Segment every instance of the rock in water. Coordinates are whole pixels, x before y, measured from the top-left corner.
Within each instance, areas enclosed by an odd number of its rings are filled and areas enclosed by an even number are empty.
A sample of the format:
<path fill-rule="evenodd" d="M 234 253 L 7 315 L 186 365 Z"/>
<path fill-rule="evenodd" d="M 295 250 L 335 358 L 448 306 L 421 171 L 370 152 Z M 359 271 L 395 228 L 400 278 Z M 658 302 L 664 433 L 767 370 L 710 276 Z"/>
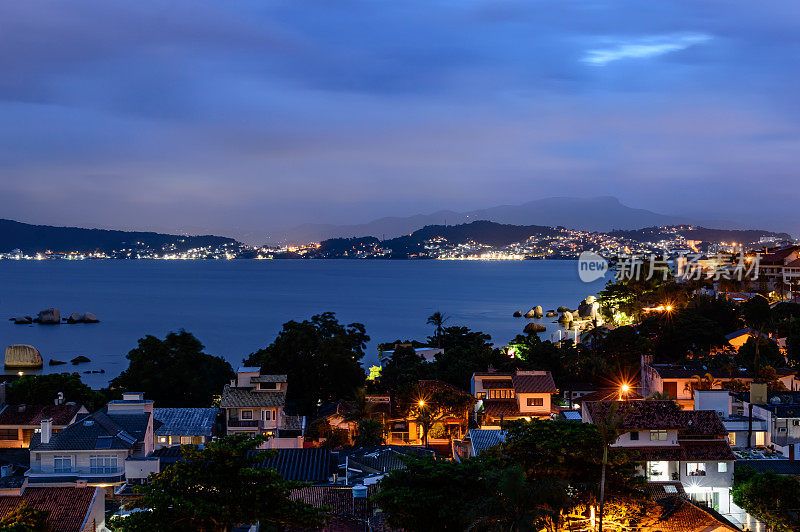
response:
<path fill-rule="evenodd" d="M 521 311 L 517 310 L 518 311 L 514 311 L 513 316 L 514 317 L 522 317 L 522 315 Z"/>
<path fill-rule="evenodd" d="M 545 315 L 544 314 L 542 306 L 541 307 L 540 305 L 533 308 L 535 318 L 541 318 Z"/>
<path fill-rule="evenodd" d="M 98 323 L 100 320 L 92 313 L 88 312 L 82 315 L 82 321 L 85 323 Z"/>
<path fill-rule="evenodd" d="M 79 313 L 75 312 L 73 312 L 66 320 L 67 323 L 71 324 L 78 323 L 82 322 L 82 317 Z"/>
<path fill-rule="evenodd" d="M 571 310 L 567 307 L 563 306 L 559 306 L 557 309 L 558 312 L 562 312 L 561 313 L 570 311 Z"/>
<path fill-rule="evenodd" d="M 525 327 L 523 331 L 524 333 L 529 334 L 537 333 L 546 331 L 546 326 L 536 323 L 528 323 Z"/>
<path fill-rule="evenodd" d="M 5 367 L 17 369 L 38 369 L 43 367 L 43 360 L 38 350 L 32 346 L 28 345 L 11 345 L 6 348 L 5 355 Z"/>
<path fill-rule="evenodd" d="M 15 324 L 31 324 L 33 321 L 32 317 L 28 316 L 23 316 L 21 317 L 17 317 L 13 318 L 14 325 Z"/>
<path fill-rule="evenodd" d="M 49 365 L 51 366 L 62 365 L 66 364 L 66 362 L 54 359 L 52 359 L 49 361 Z"/>
<path fill-rule="evenodd" d="M 41 324 L 58 324 L 61 322 L 60 311 L 54 308 L 50 308 L 39 312 L 38 315 L 37 322 Z"/>
<path fill-rule="evenodd" d="M 566 327 L 570 326 L 569 325 L 573 320 L 572 314 L 570 312 L 566 311 L 561 314 L 561 315 L 558 320 L 558 322 Z"/>
<path fill-rule="evenodd" d="M 558 315 L 556 312 L 552 311 L 548 311 L 545 316 L 548 317 L 554 317 Z"/>
<path fill-rule="evenodd" d="M 82 355 L 79 355 L 71 360 L 71 363 L 74 365 L 81 363 L 85 363 L 90 362 L 89 358 Z"/>

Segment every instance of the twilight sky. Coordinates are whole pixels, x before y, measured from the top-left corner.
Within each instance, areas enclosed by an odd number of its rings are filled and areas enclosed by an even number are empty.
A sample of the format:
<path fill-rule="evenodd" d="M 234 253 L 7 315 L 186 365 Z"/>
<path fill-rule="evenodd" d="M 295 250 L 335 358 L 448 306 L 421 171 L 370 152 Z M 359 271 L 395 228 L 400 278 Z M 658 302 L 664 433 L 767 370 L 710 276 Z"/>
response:
<path fill-rule="evenodd" d="M 211 1 L 28 0 L 0 3 L 0 217 L 39 223 L 242 235 L 308 222 L 358 223 L 385 215 L 408 215 L 442 209 L 466 210 L 553 196 L 615 195 L 629 205 L 663 212 L 747 222 L 751 225 L 800 233 L 800 191 L 796 177 L 800 154 L 800 4 L 794 2 L 711 1 L 479 0 L 309 0 Z"/>

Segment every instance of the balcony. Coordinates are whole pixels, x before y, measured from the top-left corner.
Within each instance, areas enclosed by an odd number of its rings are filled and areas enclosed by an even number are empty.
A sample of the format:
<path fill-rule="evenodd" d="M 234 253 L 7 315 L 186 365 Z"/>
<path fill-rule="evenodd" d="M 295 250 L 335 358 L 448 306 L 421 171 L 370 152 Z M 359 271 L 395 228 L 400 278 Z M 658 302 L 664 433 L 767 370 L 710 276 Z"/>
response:
<path fill-rule="evenodd" d="M 263 428 L 262 424 L 260 420 L 247 420 L 229 419 L 227 422 L 227 426 L 230 428 L 249 428 L 256 429 Z"/>

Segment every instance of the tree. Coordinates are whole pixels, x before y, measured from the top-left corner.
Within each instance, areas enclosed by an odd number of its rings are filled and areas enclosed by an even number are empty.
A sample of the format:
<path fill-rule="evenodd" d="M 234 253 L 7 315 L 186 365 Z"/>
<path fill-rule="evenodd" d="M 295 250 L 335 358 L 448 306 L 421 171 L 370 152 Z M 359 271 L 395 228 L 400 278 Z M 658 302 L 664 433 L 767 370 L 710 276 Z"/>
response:
<path fill-rule="evenodd" d="M 685 384 L 685 390 L 690 392 L 693 398 L 695 390 L 712 390 L 721 385 L 721 381 L 715 379 L 711 373 L 707 373 L 701 377 L 700 375 L 694 375 L 690 378 L 694 380 Z"/>
<path fill-rule="evenodd" d="M 265 373 L 287 374 L 289 383 L 287 402 L 294 404 L 302 415 L 313 416 L 316 412 L 317 405 L 354 397 L 357 389 L 364 387 L 365 375 L 359 361 L 364 357 L 364 350 L 369 339 L 362 324 L 354 323 L 345 326 L 340 324 L 333 313 L 325 312 L 302 322 L 290 321 L 286 323 L 272 344 L 250 355 L 245 363 L 252 366 L 260 366 Z"/>
<path fill-rule="evenodd" d="M 760 345 L 763 333 L 770 321 L 771 317 L 771 310 L 768 299 L 761 295 L 756 295 L 742 305 L 742 313 L 745 321 L 752 332 L 752 336 L 755 341 L 753 361 L 753 368 L 757 373 L 761 365 L 760 354 Z"/>
<path fill-rule="evenodd" d="M 779 367 L 786 367 L 786 361 L 776 342 L 770 339 L 764 338 L 754 338 L 750 337 L 739 349 L 735 358 L 737 364 L 746 368 L 758 374 L 765 366 Z"/>
<path fill-rule="evenodd" d="M 215 395 L 219 395 L 225 386 L 235 375 L 229 363 L 222 358 L 204 353 L 202 343 L 190 333 L 183 330 L 177 333 L 171 331 L 164 340 L 148 335 L 138 340 L 138 346 L 129 352 L 126 358 L 130 361 L 128 369 L 111 381 L 111 387 L 115 389 L 144 392 L 147 399 L 153 399 L 160 407 L 200 407 L 211 406 Z"/>
<path fill-rule="evenodd" d="M 378 388 L 395 393 L 414 385 L 420 380 L 431 378 L 435 369 L 433 365 L 427 362 L 422 355 L 418 354 L 413 347 L 405 346 L 395 348 L 390 358 L 381 371 Z"/>
<path fill-rule="evenodd" d="M 91 411 L 97 410 L 107 403 L 107 399 L 103 394 L 92 389 L 82 382 L 79 374 L 64 374 L 34 375 L 24 376 L 14 381 L 8 386 L 6 399 L 9 404 L 53 405 L 60 392 L 64 394 L 64 401 L 86 406 Z"/>
<path fill-rule="evenodd" d="M 366 418 L 359 421 L 355 441 L 355 446 L 376 446 L 384 444 L 385 440 L 383 423 L 375 419 Z"/>
<path fill-rule="evenodd" d="M 513 361 L 499 349 L 495 349 L 491 343 L 491 336 L 480 331 L 471 331 L 468 327 L 453 326 L 445 328 L 439 340 L 444 352 L 436 356 L 435 371 L 438 378 L 461 389 L 469 389 L 471 378 L 476 371 L 485 371 L 491 365 L 500 371 L 513 365 Z M 437 338 L 430 338 L 433 343 Z"/>
<path fill-rule="evenodd" d="M 445 322 L 449 320 L 449 317 L 439 311 L 437 311 L 427 318 L 427 325 L 434 325 L 434 337 L 436 341 L 436 346 L 441 348 L 441 339 L 443 332 L 444 328 L 443 327 Z"/>
<path fill-rule="evenodd" d="M 320 526 L 323 522 L 320 510 L 302 502 L 289 499 L 289 491 L 304 484 L 284 480 L 278 472 L 261 464 L 275 452 L 255 450 L 268 438 L 261 436 L 233 435 L 221 438 L 210 443 L 203 449 L 191 446 L 182 447 L 183 459 L 160 473 L 150 476 L 149 483 L 137 488 L 137 496 L 130 506 L 150 509 L 150 512 L 137 512 L 123 521 L 122 529 L 126 532 L 145 529 L 162 530 L 215 532 L 231 531 L 236 524 L 259 522 L 263 525 L 290 526 L 309 528 Z"/>
<path fill-rule="evenodd" d="M 463 425 L 467 424 L 470 410 L 475 403 L 474 397 L 469 394 L 460 391 L 444 383 L 436 382 L 425 388 L 419 386 L 409 394 L 405 394 L 399 397 L 400 404 L 405 404 L 405 415 L 415 420 L 422 429 L 422 435 L 423 445 L 428 446 L 428 433 L 432 426 L 446 418 L 455 418 L 463 420 Z"/>
<path fill-rule="evenodd" d="M 599 532 L 603 532 L 606 480 L 606 472 L 608 461 L 608 452 L 610 445 L 616 442 L 620 435 L 625 413 L 624 408 L 620 408 L 620 403 L 615 401 L 611 403 L 604 415 L 595 421 L 600 438 L 603 445 L 603 451 L 600 486 L 599 515 Z"/>
<path fill-rule="evenodd" d="M 733 501 L 743 509 L 779 532 L 788 532 L 800 529 L 800 522 L 797 511 L 800 506 L 800 482 L 792 476 L 778 475 L 770 471 L 763 473 L 758 473 L 750 467 L 744 466 L 736 468 L 734 475 L 734 487 L 732 491 Z"/>
<path fill-rule="evenodd" d="M 0 530 L 10 532 L 47 532 L 49 529 L 46 522 L 50 512 L 42 510 L 35 509 L 27 505 L 23 502 L 13 510 L 0 518 Z"/>

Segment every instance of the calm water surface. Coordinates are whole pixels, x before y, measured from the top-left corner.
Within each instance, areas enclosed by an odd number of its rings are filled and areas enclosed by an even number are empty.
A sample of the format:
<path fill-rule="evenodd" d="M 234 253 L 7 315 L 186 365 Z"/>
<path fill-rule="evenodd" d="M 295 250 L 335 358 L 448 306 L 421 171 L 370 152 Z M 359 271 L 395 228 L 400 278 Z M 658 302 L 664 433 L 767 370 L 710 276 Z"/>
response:
<path fill-rule="evenodd" d="M 199 261 L 0 261 L 0 316 L 33 315 L 43 308 L 57 307 L 64 318 L 73 312 L 93 312 L 102 323 L 49 326 L 23 326 L 0 320 L 0 350 L 11 344 L 31 344 L 39 349 L 45 360 L 44 372 L 105 370 L 104 374 L 83 374 L 84 382 L 99 388 L 127 367 L 126 353 L 136 345 L 137 339 L 149 333 L 160 337 L 183 328 L 195 335 L 206 345 L 206 352 L 223 356 L 235 367 L 250 353 L 269 344 L 287 320 L 301 320 L 324 311 L 334 311 L 342 322 L 363 322 L 371 338 L 364 364 L 374 363 L 376 343 L 401 339 L 423 339 L 432 332 L 425 318 L 438 309 L 451 317 L 447 325 L 462 325 L 491 334 L 494 342 L 501 345 L 520 332 L 528 320 L 511 317 L 514 310 L 525 311 L 538 303 L 546 310 L 565 305 L 575 308 L 581 299 L 602 289 L 603 280 L 588 284 L 579 281 L 574 261 L 351 261 L 347 260 Z M 69 360 L 81 353 L 93 361 L 79 366 L 47 366 L 48 359 Z M 538 321 L 548 326 L 547 338 L 558 328 L 551 318 Z"/>

